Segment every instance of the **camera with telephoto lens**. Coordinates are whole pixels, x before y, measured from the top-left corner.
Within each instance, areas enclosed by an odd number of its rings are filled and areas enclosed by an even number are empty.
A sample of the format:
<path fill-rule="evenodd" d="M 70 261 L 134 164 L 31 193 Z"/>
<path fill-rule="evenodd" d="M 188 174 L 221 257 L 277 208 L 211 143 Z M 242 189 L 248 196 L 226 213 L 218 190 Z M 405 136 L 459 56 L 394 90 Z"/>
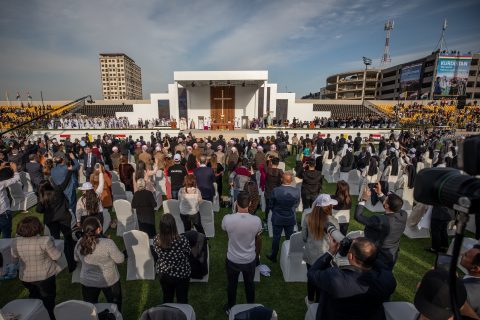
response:
<path fill-rule="evenodd" d="M 480 175 L 480 135 L 467 137 L 463 143 L 459 143 L 458 161 L 458 165 L 464 172 L 460 170 L 451 168 L 430 168 L 424 169 L 417 173 L 414 185 L 414 198 L 415 200 L 428 205 L 444 206 L 453 209 L 457 209 L 461 208 L 465 213 L 474 213 L 480 211 L 480 180 L 472 176 Z"/>
<path fill-rule="evenodd" d="M 340 256 L 345 257 L 348 253 L 353 240 L 348 237 L 344 236 L 336 227 L 335 225 L 330 222 L 328 222 L 325 226 L 325 232 L 329 234 L 334 240 L 340 244 L 339 248 L 338 253 Z"/>

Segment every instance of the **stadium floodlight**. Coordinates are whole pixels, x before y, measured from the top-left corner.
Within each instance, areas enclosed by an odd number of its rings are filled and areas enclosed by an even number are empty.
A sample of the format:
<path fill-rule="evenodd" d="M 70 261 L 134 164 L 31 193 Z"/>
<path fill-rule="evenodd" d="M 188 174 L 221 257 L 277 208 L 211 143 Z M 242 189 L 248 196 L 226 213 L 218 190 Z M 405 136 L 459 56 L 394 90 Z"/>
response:
<path fill-rule="evenodd" d="M 95 102 L 90 94 L 88 97 L 87 95 L 88 99 L 85 101 L 89 104 L 94 104 Z"/>
<path fill-rule="evenodd" d="M 368 66 L 371 65 L 372 65 L 372 59 L 370 58 L 368 58 L 364 56 L 363 58 L 363 62 L 365 65 L 366 69 L 368 69 Z"/>

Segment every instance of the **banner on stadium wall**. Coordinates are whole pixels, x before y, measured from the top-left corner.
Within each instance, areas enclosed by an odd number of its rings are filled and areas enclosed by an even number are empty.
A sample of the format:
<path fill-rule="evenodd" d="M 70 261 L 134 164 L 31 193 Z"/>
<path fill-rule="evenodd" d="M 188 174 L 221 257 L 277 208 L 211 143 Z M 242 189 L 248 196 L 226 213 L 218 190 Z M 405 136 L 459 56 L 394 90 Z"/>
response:
<path fill-rule="evenodd" d="M 435 78 L 433 95 L 437 98 L 444 97 L 450 97 L 464 94 L 467 84 L 472 56 L 446 55 L 440 55 L 438 59 L 436 78 Z"/>
<path fill-rule="evenodd" d="M 420 64 L 415 64 L 404 66 L 401 71 L 400 83 L 401 93 L 401 98 L 409 99 L 412 98 L 417 98 L 420 88 L 420 81 L 423 63 L 418 63 Z"/>

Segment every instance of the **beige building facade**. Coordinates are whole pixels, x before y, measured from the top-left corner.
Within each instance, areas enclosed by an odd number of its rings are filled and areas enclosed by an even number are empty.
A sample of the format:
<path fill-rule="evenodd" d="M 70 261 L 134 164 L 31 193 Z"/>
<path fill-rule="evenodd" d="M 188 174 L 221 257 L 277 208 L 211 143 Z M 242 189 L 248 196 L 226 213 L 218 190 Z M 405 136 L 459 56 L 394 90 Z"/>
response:
<path fill-rule="evenodd" d="M 99 58 L 102 84 L 102 93 L 104 100 L 142 100 L 142 91 L 141 68 L 137 65 L 133 59 L 122 53 L 101 53 Z"/>

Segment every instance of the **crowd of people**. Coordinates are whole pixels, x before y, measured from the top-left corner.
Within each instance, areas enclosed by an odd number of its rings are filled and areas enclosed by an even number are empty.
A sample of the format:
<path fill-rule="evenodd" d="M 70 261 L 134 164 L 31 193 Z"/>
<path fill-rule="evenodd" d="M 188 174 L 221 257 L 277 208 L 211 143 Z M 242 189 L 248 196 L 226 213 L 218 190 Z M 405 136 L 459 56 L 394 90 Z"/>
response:
<path fill-rule="evenodd" d="M 0 143 L 0 229 L 4 238 L 12 236 L 12 213 L 6 188 L 20 181 L 19 172 L 26 172 L 39 199 L 36 210 L 43 215 L 43 222 L 30 214 L 19 222 L 12 245 L 12 256 L 20 262 L 19 277 L 31 297 L 42 300 L 52 319 L 55 300 L 56 274 L 60 271 L 57 262 L 61 255 L 52 239 L 64 238 L 64 252 L 70 273 L 81 263 L 80 279 L 83 300 L 96 303 L 102 291 L 106 300 L 122 308 L 122 290 L 117 265 L 124 262 L 125 256 L 115 243 L 103 233 L 103 211 L 113 206 L 112 176 L 117 173 L 126 190 L 133 193 L 132 208 L 136 209 L 140 229 L 151 239 L 164 302 L 188 303 L 189 281 L 193 274 L 205 275 L 204 266 L 197 263 L 193 254 L 206 245 L 205 233 L 199 208 L 203 201 L 213 202 L 216 196 L 225 200 L 225 205 L 232 208 L 232 213 L 224 215 L 221 226 L 228 234 L 225 270 L 227 277 L 227 301 L 224 307 L 227 314 L 236 303 L 236 295 L 239 273 L 243 275 L 247 303 L 255 303 L 255 268 L 261 264 L 262 234 L 271 219 L 273 239 L 267 259 L 276 264 L 282 233 L 289 240 L 297 225 L 296 212 L 301 202 L 305 215 L 300 225 L 305 248 L 303 256 L 308 268 L 305 304 L 318 303 L 317 319 L 384 319 L 383 302 L 389 300 L 397 285 L 393 272 L 400 251 L 400 240 L 407 223 L 407 214 L 403 209 L 404 200 L 390 190 L 388 177 L 394 175 L 405 178 L 405 188 L 412 188 L 417 171 L 425 166 L 442 167 L 457 167 L 457 137 L 437 131 L 416 131 L 393 132 L 376 142 L 363 138 L 359 135 L 331 137 L 320 132 L 300 137 L 283 132 L 257 139 L 232 139 L 227 141 L 222 137 L 196 138 L 192 135 L 165 136 L 152 132 L 150 137 L 120 139 L 113 135 L 86 136 L 72 141 L 68 138 L 63 142 L 45 136 L 34 141 L 24 138 L 5 138 Z M 450 318 L 453 312 L 448 299 L 448 275 L 439 269 L 425 273 L 413 302 L 424 319 Z M 323 167 L 328 159 L 340 164 L 340 174 L 356 170 L 366 183 L 373 183 L 373 187 L 363 187 L 353 218 L 364 227 L 363 236 L 352 240 L 347 246 L 338 234 L 347 235 L 353 203 L 347 180 L 339 179 L 334 195 L 323 193 Z M 462 279 L 458 279 L 459 302 L 463 316 L 479 320 L 480 304 L 478 293 L 480 270 L 480 248 L 475 246 L 462 256 L 461 263 L 470 273 Z M 162 191 L 168 199 L 178 199 L 182 224 L 185 233 L 180 234 L 175 220 L 171 214 L 162 214 L 158 228 L 154 225 L 156 210 Z M 364 215 L 365 202 L 380 202 L 384 208 L 385 214 Z M 445 244 L 433 239 L 429 252 L 445 252 Z M 285 160 L 291 153 L 297 160 L 294 170 L 285 170 Z M 349 267 L 339 267 L 333 262 L 338 253 L 347 258 Z M 432 223 L 443 208 L 433 206 Z M 48 228 L 52 237 L 43 236 L 44 225 Z M 159 182 L 165 178 L 165 190 L 160 190 Z M 438 229 L 438 235 L 447 231 L 444 224 Z M 432 291 L 442 295 L 438 300 Z M 477 222 L 477 239 L 480 234 Z"/>
<path fill-rule="evenodd" d="M 68 116 L 54 117 L 48 120 L 46 127 L 49 129 L 119 129 L 130 128 L 130 124 L 127 117 L 102 116 L 104 117 L 91 117 L 83 115 L 70 115 Z"/>
<path fill-rule="evenodd" d="M 48 105 L 44 106 L 44 105 L 31 106 L 30 104 L 26 106 L 20 105 L 20 107 L 8 106 L 0 106 L 0 130 L 7 129 L 14 127 L 39 116 L 48 112 L 52 110 L 52 106 Z"/>

